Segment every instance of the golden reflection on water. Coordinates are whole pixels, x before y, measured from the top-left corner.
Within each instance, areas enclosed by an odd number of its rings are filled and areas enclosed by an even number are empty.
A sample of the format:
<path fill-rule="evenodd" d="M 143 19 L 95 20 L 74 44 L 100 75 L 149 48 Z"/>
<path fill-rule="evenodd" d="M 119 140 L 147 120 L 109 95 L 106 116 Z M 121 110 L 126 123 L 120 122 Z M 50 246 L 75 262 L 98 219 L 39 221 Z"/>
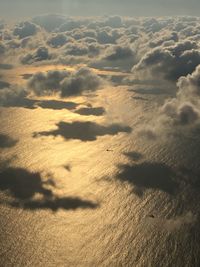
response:
<path fill-rule="evenodd" d="M 0 238 L 4 241 L 4 245 L 0 247 L 0 254 L 2 258 L 3 266 L 79 266 L 83 267 L 94 266 L 148 266 L 149 260 L 155 258 L 155 250 L 158 254 L 158 258 L 162 261 L 162 256 L 169 234 L 160 233 L 154 228 L 149 228 L 144 219 L 153 210 L 158 210 L 161 214 L 171 210 L 171 204 L 170 197 L 160 192 L 147 194 L 143 199 L 133 193 L 133 188 L 127 183 L 121 183 L 115 179 L 119 171 L 119 164 L 130 164 L 129 160 L 123 153 L 130 151 L 140 152 L 145 158 L 148 153 L 152 161 L 160 155 L 155 153 L 151 146 L 147 145 L 137 137 L 134 132 L 138 124 L 147 122 L 153 111 L 153 105 L 132 99 L 133 92 L 129 92 L 126 87 L 120 87 L 106 86 L 95 95 L 88 96 L 73 97 L 63 100 L 77 103 L 77 107 L 71 110 L 66 109 L 15 107 L 1 108 L 0 118 L 1 124 L 0 132 L 18 141 L 14 147 L 1 150 L 1 162 L 8 160 L 13 168 L 21 168 L 41 175 L 42 181 L 53 180 L 55 185 L 45 185 L 45 187 L 51 189 L 55 199 L 70 197 L 75 197 L 98 204 L 95 208 L 66 209 L 61 207 L 56 210 L 49 208 L 40 208 L 33 210 L 24 209 L 22 202 L 20 208 L 13 208 L 9 206 L 11 199 L 9 191 L 0 192 L 1 202 L 1 211 Z M 96 136 L 96 140 L 84 141 L 76 139 L 66 139 L 61 134 L 55 135 L 43 135 L 35 136 L 34 133 L 55 131 L 60 121 L 68 123 L 89 121 L 106 126 L 116 123 L 132 127 L 132 132 L 121 132 L 111 135 Z M 76 109 L 88 106 L 88 103 L 94 107 L 103 107 L 107 112 L 102 116 L 85 116 L 75 113 Z M 36 67 L 13 69 L 10 78 L 13 82 L 14 78 L 27 73 L 35 73 L 42 68 Z M 44 71 L 50 70 L 53 66 L 45 66 Z M 49 97 L 42 100 L 61 100 Z M 144 111 L 152 110 L 149 117 Z M 39 193 L 36 198 L 41 197 Z M 18 79 L 22 83 L 22 78 Z"/>

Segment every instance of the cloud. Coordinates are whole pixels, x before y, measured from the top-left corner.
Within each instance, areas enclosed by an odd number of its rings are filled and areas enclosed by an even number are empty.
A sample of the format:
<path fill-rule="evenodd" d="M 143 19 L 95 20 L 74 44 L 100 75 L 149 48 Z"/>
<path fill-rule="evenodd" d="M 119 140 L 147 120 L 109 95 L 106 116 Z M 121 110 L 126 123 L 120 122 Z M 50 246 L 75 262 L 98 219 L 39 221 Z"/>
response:
<path fill-rule="evenodd" d="M 95 91 L 99 89 L 103 86 L 104 83 L 102 78 L 101 78 L 88 68 L 81 68 L 70 76 L 64 79 L 61 84 L 61 96 L 64 97 L 76 95 L 80 95 L 84 92 L 91 92 Z"/>
<path fill-rule="evenodd" d="M 189 74 L 191 74 L 200 63 L 200 53 L 197 49 L 197 44 L 194 42 L 188 41 L 184 41 L 175 44 L 175 45 L 167 47 L 159 47 L 154 49 L 149 52 L 142 58 L 138 64 L 134 66 L 132 70 L 135 75 L 142 78 L 146 72 L 146 75 L 151 77 L 168 80 L 169 81 L 175 81 L 182 76 Z"/>
<path fill-rule="evenodd" d="M 42 27 L 46 30 L 50 32 L 54 30 L 60 26 L 65 23 L 66 19 L 66 17 L 64 16 L 53 14 L 45 14 L 47 15 L 42 15 L 35 17 L 34 17 L 32 21 L 36 24 Z"/>
<path fill-rule="evenodd" d="M 180 78 L 177 83 L 178 90 L 177 93 L 176 98 L 171 99 L 166 101 L 162 108 L 162 112 L 168 117 L 175 123 L 177 123 L 181 125 L 188 125 L 192 124 L 192 125 L 196 122 L 197 122 L 200 116 L 200 110 L 199 106 L 200 100 L 200 64 L 193 73 L 188 75 L 185 77 L 180 77 Z"/>
<path fill-rule="evenodd" d="M 112 16 L 108 17 L 105 21 L 105 26 L 108 26 L 112 28 L 119 28 L 123 26 L 122 18 L 119 16 Z"/>
<path fill-rule="evenodd" d="M 23 57 L 21 59 L 21 63 L 24 64 L 31 64 L 35 62 L 47 60 L 49 60 L 53 57 L 52 56 L 49 52 L 48 48 L 44 47 L 40 47 L 33 53 L 29 53 Z"/>
<path fill-rule="evenodd" d="M 53 70 L 45 73 L 41 72 L 39 72 L 33 75 L 28 81 L 28 87 L 34 94 L 38 96 L 47 95 L 51 95 L 52 93 L 59 92 L 61 88 L 61 82 L 65 77 L 69 77 L 70 76 L 69 72 L 65 71 Z"/>
<path fill-rule="evenodd" d="M 89 63 L 90 66 L 101 69 L 104 68 L 109 68 L 118 69 L 126 71 L 130 71 L 132 67 L 132 66 L 136 64 L 138 60 L 137 61 L 137 56 L 135 52 L 129 47 L 131 46 L 114 45 L 110 45 L 105 51 L 105 54 L 101 55 L 101 58 L 93 61 L 90 62 L 92 63 Z"/>
<path fill-rule="evenodd" d="M 101 88 L 104 84 L 104 80 L 88 68 L 81 68 L 73 73 L 65 71 L 59 71 L 57 70 L 53 71 L 49 71 L 46 73 L 39 72 L 33 75 L 28 81 L 28 87 L 30 91 L 39 96 L 44 95 L 50 95 L 54 93 L 58 93 L 62 97 L 67 97 L 72 96 L 81 95 L 85 92 L 92 92 L 97 90 Z"/>
<path fill-rule="evenodd" d="M 38 29 L 38 27 L 34 24 L 28 21 L 24 21 L 26 22 L 21 22 L 18 26 L 17 25 L 13 31 L 13 35 L 17 36 L 21 39 L 25 37 L 35 35 L 37 33 Z"/>
<path fill-rule="evenodd" d="M 16 103 L 20 103 L 28 94 L 27 90 L 24 89 L 24 88 L 17 86 L 10 86 L 9 88 L 5 88 L 0 90 L 0 106 L 11 106 Z"/>
<path fill-rule="evenodd" d="M 4 54 L 6 50 L 6 48 L 4 44 L 2 43 L 0 43 L 0 55 Z"/>
<path fill-rule="evenodd" d="M 80 28 L 85 25 L 84 21 L 78 20 L 74 20 L 70 19 L 68 20 L 60 26 L 57 30 L 59 32 L 64 32 L 71 31 L 75 29 Z"/>
<path fill-rule="evenodd" d="M 67 38 L 65 34 L 64 34 L 58 33 L 60 34 L 55 34 L 47 40 L 47 44 L 52 47 L 55 48 L 61 47 L 65 44 L 67 43 Z"/>

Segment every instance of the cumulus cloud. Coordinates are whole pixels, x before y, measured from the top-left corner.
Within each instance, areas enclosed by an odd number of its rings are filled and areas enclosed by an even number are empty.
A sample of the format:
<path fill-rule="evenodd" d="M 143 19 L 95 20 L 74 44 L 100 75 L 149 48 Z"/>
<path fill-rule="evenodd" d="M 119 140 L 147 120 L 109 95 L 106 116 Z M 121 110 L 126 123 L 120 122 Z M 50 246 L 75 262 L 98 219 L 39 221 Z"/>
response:
<path fill-rule="evenodd" d="M 102 87 L 103 83 L 103 82 L 102 78 L 101 78 L 89 69 L 87 68 L 82 68 L 78 70 L 78 71 L 71 75 L 72 76 L 68 78 L 68 77 L 63 80 L 61 84 L 61 96 L 63 97 L 75 95 L 80 95 L 84 92 L 92 92 Z"/>
<path fill-rule="evenodd" d="M 102 78 L 89 69 L 87 68 L 80 68 L 79 70 L 73 73 L 65 71 L 48 71 L 47 73 L 43 73 L 39 72 L 32 76 L 28 82 L 28 87 L 30 91 L 39 96 L 44 95 L 50 95 L 54 93 L 58 93 L 62 97 L 74 96 L 83 94 L 85 92 L 91 92 L 95 91 L 100 88 L 101 88 L 104 83 Z"/>
<path fill-rule="evenodd" d="M 0 55 L 5 53 L 6 49 L 5 45 L 1 43 L 0 44 Z"/>
<path fill-rule="evenodd" d="M 21 63 L 24 64 L 31 64 L 35 62 L 47 60 L 49 60 L 53 57 L 52 56 L 49 52 L 48 48 L 44 47 L 40 47 L 33 53 L 29 53 L 21 58 Z"/>
<path fill-rule="evenodd" d="M 65 43 L 66 45 L 67 39 L 67 38 L 65 34 L 64 34 L 58 33 L 60 34 L 55 34 L 47 40 L 47 44 L 50 46 L 54 48 L 57 48 L 63 46 Z"/>
<path fill-rule="evenodd" d="M 91 62 L 91 66 L 98 68 L 111 68 L 124 70 L 128 71 L 131 70 L 132 66 L 136 64 L 137 60 L 137 56 L 135 52 L 129 47 L 131 46 L 112 45 L 107 48 L 104 55 L 98 60 Z"/>
<path fill-rule="evenodd" d="M 132 72 L 139 76 L 144 76 L 146 73 L 148 76 L 171 81 L 176 81 L 179 77 L 184 76 L 188 74 L 191 74 L 200 63 L 200 53 L 197 49 L 197 44 L 194 42 L 188 41 L 179 42 L 172 46 L 166 47 L 161 46 L 150 51 L 143 57 L 137 65 L 133 67 Z"/>
<path fill-rule="evenodd" d="M 61 86 L 61 84 L 60 84 L 63 79 L 70 76 L 70 74 L 69 73 L 65 71 L 60 71 L 56 70 L 54 71 L 48 71 L 47 73 L 39 72 L 35 74 L 29 79 L 28 84 L 28 88 L 35 94 L 39 96 L 44 95 L 49 95 L 53 93 L 53 92 L 57 92 L 60 90 Z"/>
<path fill-rule="evenodd" d="M 45 14 L 47 15 L 42 15 L 35 17 L 34 17 L 32 21 L 36 24 L 40 26 L 46 30 L 50 32 L 54 30 L 60 26 L 65 23 L 66 19 L 66 17 L 64 16 L 53 14 Z"/>
<path fill-rule="evenodd" d="M 17 36 L 21 39 L 25 37 L 35 35 L 37 33 L 38 29 L 38 27 L 34 24 L 28 21 L 24 21 L 26 22 L 21 22 L 18 26 L 17 25 L 13 31 L 13 35 Z"/>
<path fill-rule="evenodd" d="M 178 91 L 176 96 L 177 97 L 167 101 L 166 102 L 162 108 L 162 110 L 166 116 L 167 116 L 176 123 L 183 125 L 193 124 L 199 119 L 200 113 L 199 102 L 200 104 L 200 64 L 193 73 L 179 79 L 177 83 Z"/>
<path fill-rule="evenodd" d="M 14 104 L 18 102 L 18 103 L 22 101 L 28 94 L 27 90 L 26 90 L 23 88 L 16 86 L 10 86 L 12 87 L 1 89 L 0 92 L 0 106 L 9 106 Z"/>

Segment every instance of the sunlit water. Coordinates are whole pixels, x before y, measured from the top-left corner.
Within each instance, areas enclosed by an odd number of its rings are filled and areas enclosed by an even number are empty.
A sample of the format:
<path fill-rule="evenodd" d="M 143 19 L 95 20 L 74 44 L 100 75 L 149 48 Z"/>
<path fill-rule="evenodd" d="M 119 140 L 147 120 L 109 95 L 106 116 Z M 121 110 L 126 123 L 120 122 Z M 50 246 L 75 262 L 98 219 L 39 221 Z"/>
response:
<path fill-rule="evenodd" d="M 154 141 L 143 138 L 136 132 L 139 125 L 148 124 L 165 96 L 149 95 L 139 95 L 129 91 L 124 87 L 109 87 L 97 92 L 97 96 L 91 96 L 75 98 L 68 100 L 80 104 L 76 107 L 71 109 L 47 108 L 27 108 L 19 107 L 1 108 L 0 117 L 2 133 L 16 140 L 16 144 L 8 148 L 1 148 L 1 162 L 4 167 L 8 164 L 11 177 L 16 170 L 26 170 L 30 173 L 39 173 L 42 180 L 47 182 L 42 187 L 50 190 L 52 195 L 35 191 L 29 200 L 25 199 L 23 188 L 30 182 L 16 181 L 17 186 L 22 188 L 22 192 L 16 192 L 9 183 L 6 188 L 3 173 L 0 183 L 1 216 L 0 223 L 0 266 L 114 266 L 129 266 L 133 267 L 146 266 L 158 267 L 165 266 L 199 266 L 200 262 L 199 198 L 199 147 L 198 138 L 191 137 L 185 138 L 173 137 Z M 60 121 L 68 123 L 73 122 L 92 122 L 105 127 L 116 123 L 123 128 L 118 128 L 118 133 L 109 132 L 108 128 L 91 132 L 92 124 L 85 132 L 86 140 L 80 140 L 71 133 L 67 136 L 61 136 L 56 130 Z M 77 109 L 88 106 L 89 103 L 94 107 L 103 107 L 106 112 L 100 116 L 86 116 L 75 113 Z M 70 201 L 75 198 L 79 200 L 75 204 Z M 34 199 L 39 204 L 29 203 Z M 31 174 L 24 179 L 31 179 Z"/>

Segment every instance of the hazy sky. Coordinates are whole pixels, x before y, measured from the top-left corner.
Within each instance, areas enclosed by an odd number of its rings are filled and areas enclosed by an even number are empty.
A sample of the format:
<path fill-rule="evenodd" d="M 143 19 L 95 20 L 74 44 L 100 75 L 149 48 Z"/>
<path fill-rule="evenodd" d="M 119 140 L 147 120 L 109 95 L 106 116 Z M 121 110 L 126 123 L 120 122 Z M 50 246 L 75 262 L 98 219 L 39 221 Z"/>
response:
<path fill-rule="evenodd" d="M 149 16 L 172 15 L 199 15 L 200 5 L 200 0 L 133 0 L 33 0 L 0 0 L 0 16 L 7 17 L 11 17 L 32 16 L 37 15 L 43 13 L 65 13 L 68 15 L 90 15 L 88 16 L 96 15 L 113 14 L 135 16 Z"/>

